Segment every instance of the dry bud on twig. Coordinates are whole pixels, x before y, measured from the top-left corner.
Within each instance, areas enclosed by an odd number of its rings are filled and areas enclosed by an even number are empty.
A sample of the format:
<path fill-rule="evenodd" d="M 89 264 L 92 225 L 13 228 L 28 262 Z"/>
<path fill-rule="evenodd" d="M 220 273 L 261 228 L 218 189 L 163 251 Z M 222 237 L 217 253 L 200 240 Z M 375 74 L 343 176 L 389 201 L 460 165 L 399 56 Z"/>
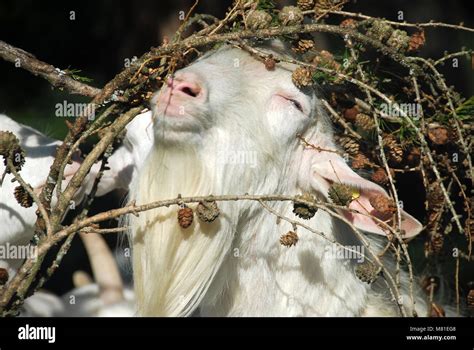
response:
<path fill-rule="evenodd" d="M 355 268 L 355 273 L 358 278 L 363 282 L 370 284 L 374 282 L 377 278 L 380 272 L 380 269 L 376 267 L 373 263 L 367 262 L 363 262 L 365 263 L 358 264 Z"/>
<path fill-rule="evenodd" d="M 214 201 L 203 201 L 198 203 L 198 205 L 196 209 L 196 213 L 198 217 L 201 221 L 208 222 L 212 222 L 219 216 L 220 212 L 216 202 Z"/>
<path fill-rule="evenodd" d="M 281 21 L 283 25 L 287 25 L 290 26 L 302 23 L 304 19 L 304 16 L 302 12 L 298 7 L 292 6 L 284 6 L 278 15 L 279 20 Z"/>
<path fill-rule="evenodd" d="M 358 190 L 354 187 L 349 185 L 337 183 L 333 183 L 330 187 L 328 191 L 328 195 L 334 204 L 344 206 L 348 206 L 353 200 L 358 198 L 360 194 Z"/>
<path fill-rule="evenodd" d="M 248 15 L 246 19 L 246 24 L 248 28 L 252 30 L 256 30 L 266 28 L 270 25 L 272 19 L 271 15 L 266 12 L 262 10 L 252 10 Z"/>
<path fill-rule="evenodd" d="M 280 244 L 284 246 L 289 247 L 296 245 L 299 239 L 299 238 L 296 232 L 292 231 L 289 231 L 289 232 L 285 234 L 280 237 Z"/>
<path fill-rule="evenodd" d="M 315 214 L 317 210 L 317 208 L 313 206 L 308 205 L 304 203 L 295 201 L 294 203 L 293 212 L 295 215 L 303 219 L 308 220 L 312 218 Z M 315 201 L 315 197 L 309 193 L 305 193 L 296 197 L 300 199 L 310 202 L 314 202 Z"/>

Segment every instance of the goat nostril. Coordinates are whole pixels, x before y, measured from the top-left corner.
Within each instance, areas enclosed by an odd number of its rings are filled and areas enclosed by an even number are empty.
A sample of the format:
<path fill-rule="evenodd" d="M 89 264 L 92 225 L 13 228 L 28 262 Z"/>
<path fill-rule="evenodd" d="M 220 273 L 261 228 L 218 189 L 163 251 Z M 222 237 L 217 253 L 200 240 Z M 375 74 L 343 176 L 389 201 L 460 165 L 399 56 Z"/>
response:
<path fill-rule="evenodd" d="M 199 96 L 201 94 L 202 90 L 201 85 L 193 81 L 177 81 L 179 82 L 174 81 L 172 89 L 176 92 L 179 92 L 194 98 Z"/>
<path fill-rule="evenodd" d="M 199 88 L 195 87 L 195 88 L 188 86 L 184 86 L 178 90 L 192 97 L 196 97 L 199 94 L 200 90 Z"/>

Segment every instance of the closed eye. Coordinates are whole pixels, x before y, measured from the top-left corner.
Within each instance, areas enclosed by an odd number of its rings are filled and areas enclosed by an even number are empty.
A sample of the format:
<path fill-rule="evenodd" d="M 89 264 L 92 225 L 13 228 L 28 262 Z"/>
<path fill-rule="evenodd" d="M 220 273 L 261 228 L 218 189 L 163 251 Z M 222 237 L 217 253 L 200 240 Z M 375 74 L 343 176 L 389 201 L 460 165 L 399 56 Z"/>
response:
<path fill-rule="evenodd" d="M 301 112 L 303 113 L 303 108 L 301 104 L 301 103 L 296 100 L 292 99 L 286 99 L 293 104 L 295 108 L 296 108 Z"/>
<path fill-rule="evenodd" d="M 296 108 L 298 111 L 305 115 L 309 114 L 308 113 L 308 106 L 304 105 L 306 101 L 301 101 L 301 99 L 295 97 L 294 94 L 279 93 L 275 93 L 276 97 L 283 99 L 288 103 L 290 103 L 292 107 Z"/>

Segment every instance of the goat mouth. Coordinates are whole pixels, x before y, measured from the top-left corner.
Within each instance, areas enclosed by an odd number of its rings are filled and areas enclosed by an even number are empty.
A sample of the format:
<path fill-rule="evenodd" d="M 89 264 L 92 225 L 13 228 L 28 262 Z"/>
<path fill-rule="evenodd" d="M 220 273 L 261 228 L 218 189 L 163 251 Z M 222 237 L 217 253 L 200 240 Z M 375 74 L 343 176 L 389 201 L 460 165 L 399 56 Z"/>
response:
<path fill-rule="evenodd" d="M 163 138 L 176 137 L 172 135 L 181 135 L 180 137 L 185 137 L 181 134 L 200 134 L 205 128 L 201 119 L 194 116 L 186 112 L 179 111 L 174 107 L 171 108 L 158 114 L 155 123 L 155 134 Z"/>
<path fill-rule="evenodd" d="M 204 109 L 204 106 L 182 99 L 178 96 L 173 96 L 168 100 L 160 100 L 156 106 L 155 115 L 160 118 L 178 121 L 179 120 L 191 122 L 196 122 L 203 117 L 203 114 L 207 114 Z"/>

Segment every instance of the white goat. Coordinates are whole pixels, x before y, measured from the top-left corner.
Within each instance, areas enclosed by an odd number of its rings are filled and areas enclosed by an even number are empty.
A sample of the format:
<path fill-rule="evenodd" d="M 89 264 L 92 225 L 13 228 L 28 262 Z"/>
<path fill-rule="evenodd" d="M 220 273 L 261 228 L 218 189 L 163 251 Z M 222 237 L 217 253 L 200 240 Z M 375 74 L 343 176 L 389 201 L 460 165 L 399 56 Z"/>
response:
<path fill-rule="evenodd" d="M 152 100 L 154 119 L 154 146 L 142 168 L 132 184 L 130 197 L 140 204 L 181 196 L 241 194 L 274 194 L 295 195 L 309 191 L 320 199 L 327 200 L 329 186 L 335 182 L 356 185 L 360 190 L 360 197 L 350 204 L 350 208 L 365 212 L 374 212 L 368 198 L 373 194 L 387 194 L 381 187 L 364 179 L 351 170 L 337 153 L 310 149 L 303 146 L 295 135 L 300 134 L 311 143 L 325 149 L 336 150 L 330 125 L 314 92 L 301 92 L 291 81 L 292 64 L 279 64 L 274 72 L 266 70 L 263 64 L 241 50 L 225 47 L 180 70 Z M 339 259 L 330 253 L 334 245 L 321 237 L 298 227 L 299 243 L 289 249 L 279 244 L 279 236 L 292 229 L 292 224 L 277 219 L 256 202 L 240 201 L 236 202 L 219 202 L 221 216 L 210 224 L 195 220 L 189 228 L 181 229 L 176 218 L 176 207 L 154 209 L 130 218 L 135 290 L 139 315 L 147 316 L 188 316 L 199 310 L 201 315 L 220 316 L 367 316 L 398 315 L 398 308 L 387 293 L 381 278 L 371 285 L 361 282 L 354 274 L 355 260 Z M 318 210 L 315 217 L 304 223 L 347 246 L 363 246 L 349 227 L 322 210 Z M 374 250 L 378 251 L 384 232 L 365 215 L 341 212 L 355 227 L 370 233 L 365 236 Z M 421 223 L 403 211 L 402 226 L 407 239 L 421 232 Z M 290 202 L 271 202 L 269 206 L 284 216 L 295 219 Z M 402 301 L 410 313 L 410 298 L 406 295 L 407 277 L 402 273 Z M 415 290 L 418 313 L 425 316 L 426 307 L 420 292 Z M 272 50 L 282 51 L 282 47 L 274 46 Z"/>
<path fill-rule="evenodd" d="M 129 289 L 123 288 L 116 264 L 102 237 L 92 234 L 81 234 L 94 271 L 95 283 L 76 284 L 76 288 L 60 298 L 48 292 L 39 291 L 25 301 L 21 314 L 23 316 L 132 316 L 134 312 L 133 292 Z M 127 136 L 122 147 L 109 158 L 110 171 L 106 171 L 97 192 L 99 196 L 118 188 L 128 189 L 129 183 L 144 159 L 153 141 L 153 136 L 150 128 L 151 120 L 151 112 L 146 112 L 136 117 L 127 127 Z M 0 115 L 0 130 L 13 132 L 19 139 L 20 143 L 26 154 L 26 160 L 20 174 L 38 192 L 45 183 L 47 175 L 53 162 L 55 153 L 60 141 L 49 138 L 34 129 L 16 122 L 4 115 Z M 21 207 L 12 194 L 18 183 L 11 183 L 12 175 L 7 175 L 0 189 L 0 221 L 2 225 L 0 233 L 0 245 L 21 246 L 27 245 L 33 236 L 37 208 L 35 204 L 29 208 Z M 11 279 L 14 275 L 24 259 L 11 258 L 0 261 L 0 267 L 7 269 Z M 90 190 L 91 181 L 97 173 L 98 166 L 94 166 L 85 185 L 76 195 L 76 200 L 80 201 L 84 194 Z M 65 185 L 80 165 L 80 160 L 77 156 L 72 165 L 67 165 L 65 173 Z M 2 161 L 0 165 L 0 174 L 4 173 L 5 167 Z"/>
<path fill-rule="evenodd" d="M 153 141 L 153 136 L 151 131 L 151 112 L 146 112 L 136 117 L 127 127 L 127 136 L 124 141 L 124 145 L 117 150 L 109 160 L 110 171 L 106 171 L 100 183 L 97 194 L 99 196 L 118 188 L 128 189 L 129 183 L 146 156 Z M 20 173 L 26 182 L 39 192 L 45 183 L 57 149 L 61 142 L 50 138 L 32 128 L 16 122 L 5 115 L 0 115 L 0 131 L 12 131 L 18 138 L 26 154 L 25 163 Z M 0 232 L 0 245 L 7 245 L 25 246 L 33 237 L 37 206 L 33 204 L 30 208 L 23 208 L 14 197 L 14 188 L 20 184 L 11 181 L 13 175 L 7 174 L 0 189 L 0 221 L 2 225 Z M 97 163 L 92 169 L 86 180 L 84 185 L 78 192 L 75 198 L 78 203 L 89 190 L 99 167 Z M 0 267 L 7 269 L 11 279 L 21 264 L 23 259 L 6 259 L 0 261 Z M 67 166 L 65 170 L 65 180 L 62 186 L 66 185 L 80 165 L 80 157 L 75 157 L 73 164 Z M 0 176 L 5 172 L 4 162 L 0 162 Z M 53 197 L 53 204 L 57 199 Z"/>

